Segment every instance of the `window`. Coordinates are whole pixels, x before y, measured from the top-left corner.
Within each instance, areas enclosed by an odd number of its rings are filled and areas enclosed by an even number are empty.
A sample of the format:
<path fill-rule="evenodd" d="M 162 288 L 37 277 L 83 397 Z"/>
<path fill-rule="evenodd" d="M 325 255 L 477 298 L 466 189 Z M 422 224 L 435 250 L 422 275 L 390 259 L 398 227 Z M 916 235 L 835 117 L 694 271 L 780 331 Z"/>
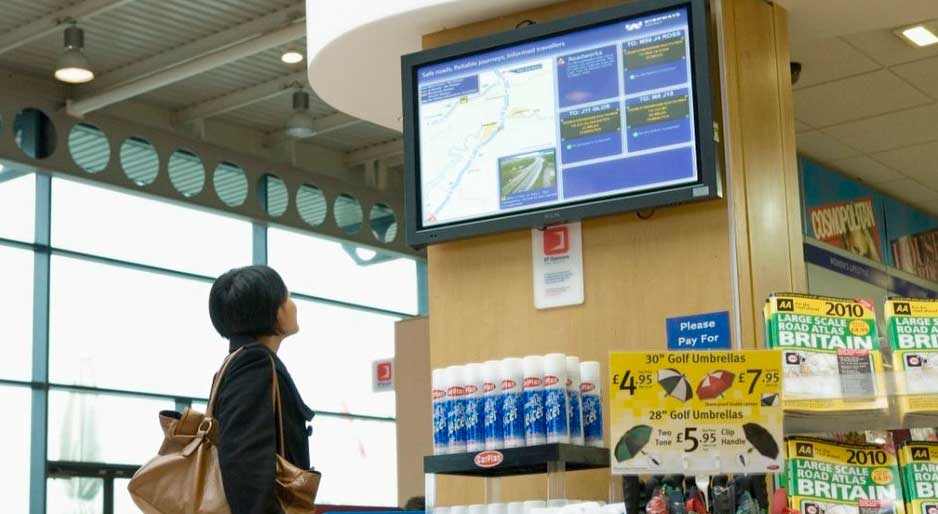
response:
<path fill-rule="evenodd" d="M 31 242 L 35 240 L 35 205 L 36 177 L 31 173 L 23 173 L 12 168 L 0 166 L 0 238 Z"/>
<path fill-rule="evenodd" d="M 52 206 L 52 243 L 55 247 L 133 262 L 211 276 L 216 276 L 232 268 L 250 264 L 252 259 L 250 242 L 252 230 L 251 223 L 190 208 L 185 208 L 165 202 L 86 185 L 71 181 L 55 179 L 53 183 Z"/>
<path fill-rule="evenodd" d="M 360 506 L 377 506 L 392 507 L 397 505 L 396 427 L 393 422 L 354 420 L 319 415 L 314 421 L 314 427 L 311 439 L 311 464 L 327 478 L 323 480 L 317 498 L 317 504 L 348 504 Z"/>
<path fill-rule="evenodd" d="M 94 478 L 58 478 L 47 480 L 47 502 L 46 509 L 47 513 L 80 514 L 101 514 L 103 510 L 103 480 Z"/>
<path fill-rule="evenodd" d="M 0 340 L 0 353 L 4 354 L 0 361 L 0 378 L 28 381 L 31 377 L 32 360 L 33 272 L 34 255 L 32 251 L 12 247 L 0 246 L 0 288 L 4 297 L 10 300 L 2 302 L 4 332 Z"/>
<path fill-rule="evenodd" d="M 271 229 L 268 234 L 270 265 L 281 273 L 287 285 L 292 291 L 353 303 L 361 304 L 414 315 L 418 312 L 418 304 L 416 282 L 416 262 L 411 259 L 394 257 L 344 243 L 300 234 L 279 229 Z"/>
<path fill-rule="evenodd" d="M 368 313 L 351 309 L 330 306 L 315 302 L 296 300 L 300 332 L 283 343 L 279 355 L 287 366 L 305 402 L 315 410 L 378 416 L 394 416 L 395 401 L 393 392 L 373 393 L 371 381 L 371 365 L 374 360 L 394 356 L 394 323 L 398 318 Z"/>
<path fill-rule="evenodd" d="M 0 453 L 3 457 L 3 464 L 0 468 L 0 482 L 3 492 L 3 511 L 13 513 L 28 512 L 29 496 L 30 442 L 30 425 L 31 413 L 30 392 L 29 388 L 0 386 L 0 412 L 6 413 L 5 419 L 0 425 Z"/>
<path fill-rule="evenodd" d="M 156 454 L 163 440 L 163 433 L 159 423 L 158 413 L 163 410 L 176 410 L 174 401 L 138 397 L 127 395 L 109 395 L 53 389 L 49 396 L 49 416 L 48 459 L 54 461 L 99 462 L 114 464 L 143 464 Z M 50 513 L 61 512 L 49 509 Z"/>
<path fill-rule="evenodd" d="M 50 380 L 55 383 L 103 387 L 107 388 L 201 397 L 207 396 L 213 375 L 227 352 L 227 343 L 218 336 L 210 322 L 208 311 L 210 283 L 54 255 L 51 264 L 50 346 Z"/>

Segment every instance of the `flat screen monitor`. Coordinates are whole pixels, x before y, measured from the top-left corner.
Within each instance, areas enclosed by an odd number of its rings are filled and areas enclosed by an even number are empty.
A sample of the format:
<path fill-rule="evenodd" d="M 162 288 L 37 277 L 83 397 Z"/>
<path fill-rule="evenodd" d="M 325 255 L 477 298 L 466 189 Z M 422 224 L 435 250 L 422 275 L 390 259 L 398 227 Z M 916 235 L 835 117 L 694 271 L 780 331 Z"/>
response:
<path fill-rule="evenodd" d="M 406 222 L 408 242 L 415 246 L 487 233 L 566 222 L 589 217 L 713 198 L 721 195 L 714 154 L 706 0 L 641 1 L 404 56 L 402 62 L 404 113 Z"/>

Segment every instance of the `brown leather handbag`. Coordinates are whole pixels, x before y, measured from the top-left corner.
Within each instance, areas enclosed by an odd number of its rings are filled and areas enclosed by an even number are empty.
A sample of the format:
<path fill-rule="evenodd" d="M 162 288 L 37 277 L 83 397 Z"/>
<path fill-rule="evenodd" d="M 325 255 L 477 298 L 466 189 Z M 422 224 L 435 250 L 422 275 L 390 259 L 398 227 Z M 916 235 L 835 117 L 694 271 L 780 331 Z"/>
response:
<path fill-rule="evenodd" d="M 214 417 L 215 401 L 228 365 L 243 348 L 229 355 L 224 362 L 213 386 L 205 415 L 187 408 L 181 416 L 175 412 L 160 412 L 160 421 L 164 434 L 164 440 L 157 456 L 144 465 L 135 473 L 127 488 L 134 502 L 146 514 L 231 514 L 223 488 L 216 444 L 217 423 Z M 284 514 L 312 514 L 321 476 L 317 471 L 300 469 L 288 461 L 283 454 L 284 438 L 280 391 L 275 366 L 271 356 L 273 401 L 278 425 L 279 449 L 276 461 L 276 492 Z"/>

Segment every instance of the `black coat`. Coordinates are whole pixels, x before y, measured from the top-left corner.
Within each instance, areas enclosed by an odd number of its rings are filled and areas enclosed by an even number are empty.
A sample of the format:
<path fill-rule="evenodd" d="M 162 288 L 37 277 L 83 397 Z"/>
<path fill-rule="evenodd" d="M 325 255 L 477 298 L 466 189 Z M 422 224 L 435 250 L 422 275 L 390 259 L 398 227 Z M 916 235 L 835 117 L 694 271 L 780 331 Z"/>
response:
<path fill-rule="evenodd" d="M 311 431 L 307 424 L 313 418 L 313 412 L 303 401 L 286 367 L 274 353 L 251 338 L 233 338 L 228 351 L 232 352 L 243 346 L 247 346 L 229 365 L 218 393 L 215 412 L 218 424 L 218 454 L 224 489 L 232 514 L 282 514 L 275 493 L 275 466 L 278 447 L 277 423 L 273 408 L 271 356 L 276 367 L 283 411 L 285 458 L 302 469 L 310 469 L 309 438 Z"/>

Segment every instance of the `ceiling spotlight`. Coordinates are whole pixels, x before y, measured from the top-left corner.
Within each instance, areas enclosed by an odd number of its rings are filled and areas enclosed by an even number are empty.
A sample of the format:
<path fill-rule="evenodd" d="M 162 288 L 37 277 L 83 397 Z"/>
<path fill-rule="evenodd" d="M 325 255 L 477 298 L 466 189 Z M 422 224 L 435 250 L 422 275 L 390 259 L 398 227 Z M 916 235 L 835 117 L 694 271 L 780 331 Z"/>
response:
<path fill-rule="evenodd" d="M 305 59 L 304 54 L 294 49 L 289 49 L 281 55 L 281 62 L 288 64 L 297 64 L 301 62 Z"/>
<path fill-rule="evenodd" d="M 83 30 L 72 24 L 64 30 L 64 51 L 58 61 L 55 73 L 55 78 L 63 82 L 72 83 L 85 83 L 94 79 L 94 73 L 91 71 L 89 63 L 82 50 L 84 45 L 84 35 Z"/>
<path fill-rule="evenodd" d="M 286 129 L 286 133 L 293 138 L 305 138 L 312 137 L 315 133 L 315 122 L 312 116 L 309 112 L 309 96 L 307 92 L 300 90 L 293 93 L 293 106 L 294 112 L 287 122 Z"/>
<path fill-rule="evenodd" d="M 924 25 L 918 25 L 898 30 L 897 33 L 901 38 L 917 47 L 923 47 L 932 45 L 938 43 L 938 37 L 934 32 Z"/>

